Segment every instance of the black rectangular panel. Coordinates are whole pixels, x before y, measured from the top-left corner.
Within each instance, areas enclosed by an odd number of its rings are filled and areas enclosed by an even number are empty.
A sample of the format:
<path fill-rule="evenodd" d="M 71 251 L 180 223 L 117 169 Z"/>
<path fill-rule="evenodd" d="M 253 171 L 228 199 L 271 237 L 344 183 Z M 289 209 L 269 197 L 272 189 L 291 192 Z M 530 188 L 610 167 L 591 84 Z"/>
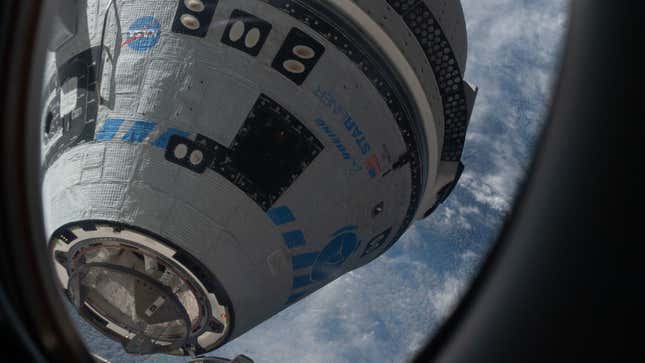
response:
<path fill-rule="evenodd" d="M 242 126 L 229 149 L 215 143 L 215 158 L 210 167 L 219 174 L 225 177 L 243 191 L 264 210 L 268 210 L 314 160 L 324 148 L 321 142 L 296 118 L 276 102 L 265 95 L 261 95 Z"/>
<path fill-rule="evenodd" d="M 234 140 L 231 148 L 234 152 L 233 157 L 236 168 L 245 174 L 263 191 L 268 194 L 273 203 L 297 178 L 322 150 L 322 144 L 315 137 L 303 124 L 274 101 L 263 95 L 258 101 Z"/>
<path fill-rule="evenodd" d="M 272 67 L 277 70 L 298 85 L 303 83 L 314 68 L 324 53 L 325 49 L 323 45 L 304 32 L 296 28 L 292 28 L 284 42 L 280 50 L 272 62 Z"/>
<path fill-rule="evenodd" d="M 172 32 L 184 34 L 199 37 L 205 37 L 211 24 L 215 10 L 219 0 L 201 0 L 202 6 L 197 5 L 191 10 L 186 5 L 186 1 L 182 0 L 178 0 L 178 7 L 172 25 Z M 182 16 L 185 15 L 194 17 L 199 22 L 199 26 L 195 29 L 191 29 L 183 24 L 182 23 Z"/>
<path fill-rule="evenodd" d="M 256 57 L 259 53 L 267 39 L 272 28 L 271 24 L 253 15 L 240 10 L 234 10 L 228 23 L 221 40 L 225 44 L 242 51 L 252 56 Z"/>

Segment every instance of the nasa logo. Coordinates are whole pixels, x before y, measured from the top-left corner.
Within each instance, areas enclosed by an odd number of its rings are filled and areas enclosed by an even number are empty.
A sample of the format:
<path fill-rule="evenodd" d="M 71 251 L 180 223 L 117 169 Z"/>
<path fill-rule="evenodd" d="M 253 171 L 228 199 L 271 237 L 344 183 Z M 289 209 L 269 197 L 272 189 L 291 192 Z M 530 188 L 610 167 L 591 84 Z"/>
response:
<path fill-rule="evenodd" d="M 134 50 L 144 52 L 149 50 L 157 44 L 161 34 L 161 25 L 158 20 L 151 16 L 144 16 L 135 20 L 130 26 L 128 30 L 125 34 L 125 40 L 120 47 L 127 45 Z"/>
<path fill-rule="evenodd" d="M 343 264 L 357 249 L 360 243 L 356 233 L 357 226 L 347 226 L 335 232 L 331 237 L 332 239 L 320 253 L 312 269 L 311 276 L 311 280 L 316 281 L 325 281 L 334 276 L 335 273 L 341 269 Z"/>

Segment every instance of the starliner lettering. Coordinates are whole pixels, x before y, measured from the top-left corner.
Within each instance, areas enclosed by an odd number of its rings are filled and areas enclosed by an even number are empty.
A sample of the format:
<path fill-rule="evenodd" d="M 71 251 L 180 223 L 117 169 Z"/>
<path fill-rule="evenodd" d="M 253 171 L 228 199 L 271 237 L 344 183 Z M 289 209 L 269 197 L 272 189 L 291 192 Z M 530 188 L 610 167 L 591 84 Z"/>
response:
<path fill-rule="evenodd" d="M 316 118 L 315 122 L 328 137 L 338 150 L 344 159 L 349 161 L 353 164 L 349 170 L 349 172 L 353 173 L 362 170 L 361 163 L 352 157 L 350 153 L 340 139 L 327 123 L 326 121 L 319 117 L 320 118 Z"/>
<path fill-rule="evenodd" d="M 320 101 L 324 105 L 330 109 L 335 116 L 339 116 L 345 129 L 353 139 L 359 150 L 364 157 L 363 164 L 367 170 L 369 175 L 373 178 L 379 175 L 381 171 L 378 156 L 372 152 L 372 148 L 358 122 L 352 116 L 346 108 L 339 102 L 334 94 L 331 91 L 323 90 L 319 85 L 313 93 Z M 341 153 L 348 155 L 346 148 L 343 146 Z M 338 137 L 334 134 L 334 139 L 338 140 Z M 339 145 L 335 142 L 337 146 Z"/>
<path fill-rule="evenodd" d="M 345 129 L 350 133 L 359 149 L 363 155 L 367 155 L 371 150 L 371 146 L 368 142 L 364 133 L 361 129 L 359 125 L 349 112 L 345 108 L 344 106 L 337 101 L 335 95 L 329 91 L 323 90 L 319 85 L 314 93 L 324 105 L 331 109 L 334 115 L 341 115 Z"/>

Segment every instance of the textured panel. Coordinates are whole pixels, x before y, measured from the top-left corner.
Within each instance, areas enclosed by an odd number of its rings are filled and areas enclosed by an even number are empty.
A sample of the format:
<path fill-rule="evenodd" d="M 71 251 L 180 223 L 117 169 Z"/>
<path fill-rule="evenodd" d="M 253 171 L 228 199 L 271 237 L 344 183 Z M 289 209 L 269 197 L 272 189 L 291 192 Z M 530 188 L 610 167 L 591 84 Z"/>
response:
<path fill-rule="evenodd" d="M 143 80 L 140 95 L 140 99 L 137 113 L 150 117 L 159 116 L 164 118 L 168 118 L 175 102 L 175 96 L 177 88 L 182 84 L 181 74 L 186 65 L 183 63 L 174 61 L 167 59 L 152 59 L 145 72 L 145 76 Z"/>
<path fill-rule="evenodd" d="M 405 22 L 411 30 L 424 50 L 431 65 L 438 84 L 443 102 L 445 123 L 444 132 L 444 144 L 441 159 L 445 161 L 459 161 L 463 150 L 468 122 L 468 114 L 463 86 L 463 81 L 456 57 L 442 29 L 433 14 L 424 2 L 388 0 L 391 6 L 401 14 Z"/>

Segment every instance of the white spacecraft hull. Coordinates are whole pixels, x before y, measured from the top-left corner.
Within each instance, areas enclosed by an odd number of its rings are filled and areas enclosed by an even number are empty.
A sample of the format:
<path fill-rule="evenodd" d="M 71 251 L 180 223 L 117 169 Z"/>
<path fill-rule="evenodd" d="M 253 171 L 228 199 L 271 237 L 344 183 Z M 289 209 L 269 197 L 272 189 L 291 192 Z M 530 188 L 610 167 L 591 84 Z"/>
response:
<path fill-rule="evenodd" d="M 49 63 L 43 123 L 43 191 L 48 231 L 52 238 L 53 254 L 68 254 L 68 259 L 57 261 L 60 280 L 67 289 L 75 268 L 64 263 L 88 246 L 121 239 L 145 251 L 154 250 L 167 266 L 174 266 L 206 296 L 214 295 L 204 308 L 222 326 L 212 340 L 202 337 L 207 328 L 188 332 L 191 341 L 171 353 L 186 354 L 210 350 L 239 335 L 346 272 L 366 264 L 387 250 L 411 224 L 445 198 L 460 173 L 460 157 L 474 93 L 462 79 L 465 60 L 465 27 L 459 2 L 441 6 L 438 1 L 308 1 L 207 0 L 104 1 L 88 0 L 73 29 L 61 30 Z M 129 332 L 113 325 L 112 333 L 127 341 Z M 193 263 L 175 257 L 175 253 L 192 257 Z"/>

